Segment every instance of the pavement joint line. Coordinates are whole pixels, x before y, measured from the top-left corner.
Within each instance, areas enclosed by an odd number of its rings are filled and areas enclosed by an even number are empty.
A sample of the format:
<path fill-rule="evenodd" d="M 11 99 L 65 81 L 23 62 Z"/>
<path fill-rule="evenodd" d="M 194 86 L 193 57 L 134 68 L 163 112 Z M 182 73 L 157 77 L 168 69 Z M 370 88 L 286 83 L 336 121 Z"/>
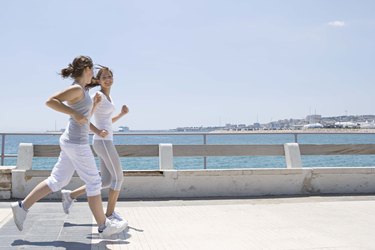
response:
<path fill-rule="evenodd" d="M 9 212 L 4 218 L 0 220 L 0 228 L 4 225 L 9 222 L 10 218 L 11 220 L 12 218 L 13 217 L 11 212 Z"/>
<path fill-rule="evenodd" d="M 61 227 L 61 228 L 58 234 L 57 239 L 60 239 L 61 234 L 64 228 L 65 227 Z M 63 223 L 64 225 L 67 221 L 68 216 L 66 213 L 64 220 L 63 219 Z"/>

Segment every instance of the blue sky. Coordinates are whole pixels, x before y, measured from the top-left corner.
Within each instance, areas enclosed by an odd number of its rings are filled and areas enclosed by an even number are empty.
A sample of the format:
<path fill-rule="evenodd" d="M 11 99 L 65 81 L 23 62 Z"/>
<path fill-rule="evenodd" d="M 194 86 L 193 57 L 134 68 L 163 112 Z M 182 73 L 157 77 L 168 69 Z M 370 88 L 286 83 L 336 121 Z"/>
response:
<path fill-rule="evenodd" d="M 2 88 L 0 102 L 0 131 L 42 131 L 66 127 L 67 117 L 46 107 L 45 102 L 50 95 L 68 86 L 72 81 L 62 79 L 57 73 L 78 55 L 90 55 L 96 63 L 110 66 L 116 75 L 112 95 L 117 107 L 127 103 L 131 113 L 115 124 L 128 126 L 132 129 L 167 129 L 182 126 L 212 126 L 233 123 L 251 124 L 257 121 L 263 123 L 286 118 L 302 118 L 315 112 L 324 116 L 375 114 L 374 96 L 375 90 L 375 1 L 302 0 L 268 1 L 235 0 L 229 1 L 207 0 L 174 1 L 170 0 L 104 1 L 81 0 L 53 1 L 4 1 L 0 10 L 0 67 L 2 71 Z"/>

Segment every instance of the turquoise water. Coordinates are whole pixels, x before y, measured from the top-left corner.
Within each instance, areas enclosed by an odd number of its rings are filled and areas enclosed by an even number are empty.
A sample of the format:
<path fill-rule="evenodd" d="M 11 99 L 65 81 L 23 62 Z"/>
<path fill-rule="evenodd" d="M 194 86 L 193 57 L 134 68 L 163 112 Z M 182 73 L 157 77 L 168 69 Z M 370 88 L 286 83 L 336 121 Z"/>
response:
<path fill-rule="evenodd" d="M 240 157 L 207 157 L 207 169 L 213 169 L 236 168 L 286 168 L 285 158 L 281 156 L 254 156 Z M 294 135 L 286 134 L 236 134 L 232 135 L 207 135 L 207 144 L 283 144 L 289 142 L 294 142 Z M 346 155 L 344 156 L 302 156 L 302 162 L 304 167 L 358 167 L 375 166 L 375 155 Z M 135 145 L 139 144 L 146 145 L 163 143 L 182 144 L 203 144 L 203 135 L 176 135 L 116 135 L 114 139 L 115 144 Z M 302 144 L 375 144 L 375 134 L 302 134 L 298 136 L 298 142 Z M 16 154 L 18 149 L 18 145 L 22 142 L 47 145 L 58 144 L 59 139 L 59 135 L 7 135 L 6 138 L 5 154 Z M 128 157 L 121 159 L 124 170 L 157 170 L 159 162 L 158 157 L 142 157 L 132 158 Z M 174 157 L 174 165 L 176 169 L 203 169 L 204 163 L 203 157 Z M 57 158 L 34 158 L 33 163 L 33 169 L 51 169 L 57 160 Z M 5 165 L 16 165 L 16 158 L 5 158 Z"/>

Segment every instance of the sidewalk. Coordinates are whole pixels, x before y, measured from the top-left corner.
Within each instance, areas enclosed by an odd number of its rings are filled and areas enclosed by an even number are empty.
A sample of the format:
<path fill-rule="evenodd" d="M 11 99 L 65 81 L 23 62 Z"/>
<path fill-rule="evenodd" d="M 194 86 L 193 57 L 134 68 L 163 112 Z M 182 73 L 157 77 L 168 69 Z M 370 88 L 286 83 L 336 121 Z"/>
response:
<path fill-rule="evenodd" d="M 129 220 L 129 230 L 117 235 L 114 240 L 103 240 L 98 238 L 97 228 L 86 202 L 76 202 L 69 215 L 64 215 L 60 202 L 39 202 L 30 211 L 24 226 L 24 232 L 19 232 L 14 224 L 8 202 L 0 202 L 0 250 L 7 249 L 141 249 L 250 249 L 375 249 L 375 196 L 337 196 L 333 197 L 307 197 L 206 200 L 136 201 L 120 201 L 116 210 Z"/>

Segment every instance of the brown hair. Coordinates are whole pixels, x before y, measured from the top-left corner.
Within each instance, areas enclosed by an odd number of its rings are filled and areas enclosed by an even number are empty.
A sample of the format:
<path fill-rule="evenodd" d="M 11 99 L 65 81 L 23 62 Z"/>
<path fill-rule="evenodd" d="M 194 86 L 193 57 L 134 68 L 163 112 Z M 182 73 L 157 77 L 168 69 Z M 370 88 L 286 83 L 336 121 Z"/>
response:
<path fill-rule="evenodd" d="M 61 73 L 60 73 L 63 78 L 66 78 L 71 77 L 75 79 L 76 78 L 82 76 L 83 72 L 86 67 L 92 68 L 93 67 L 93 63 L 91 58 L 87 56 L 79 56 L 75 58 L 72 63 L 68 65 L 68 67 L 61 70 Z"/>
<path fill-rule="evenodd" d="M 101 75 L 106 71 L 108 71 L 111 75 L 113 78 L 113 72 L 108 67 L 100 65 L 98 65 L 100 68 L 95 78 L 95 79 L 100 80 Z"/>
<path fill-rule="evenodd" d="M 86 85 L 86 88 L 89 89 L 99 86 L 100 86 L 100 78 L 102 74 L 106 71 L 108 71 L 113 77 L 113 73 L 108 67 L 97 64 L 95 64 L 99 66 L 99 70 L 96 75 L 97 76 L 93 77 L 90 84 Z"/>

